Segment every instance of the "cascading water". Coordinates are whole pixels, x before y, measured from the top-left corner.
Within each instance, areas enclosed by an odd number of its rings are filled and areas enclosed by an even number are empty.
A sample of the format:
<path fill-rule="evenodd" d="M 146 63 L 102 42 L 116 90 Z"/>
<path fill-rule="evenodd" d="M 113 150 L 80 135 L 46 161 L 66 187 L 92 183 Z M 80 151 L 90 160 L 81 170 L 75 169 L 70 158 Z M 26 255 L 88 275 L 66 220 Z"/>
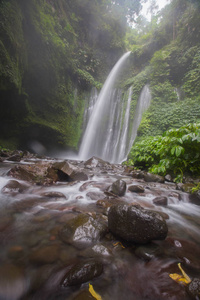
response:
<path fill-rule="evenodd" d="M 96 88 L 92 88 L 91 94 L 89 98 L 89 101 L 86 103 L 85 108 L 84 115 L 83 126 L 83 130 L 87 129 L 86 128 L 91 115 L 98 97 L 98 93 Z M 86 100 L 87 102 L 87 99 Z"/>
<path fill-rule="evenodd" d="M 150 90 L 148 85 L 145 85 L 142 90 L 140 94 L 139 100 L 138 100 L 135 114 L 133 123 L 132 132 L 130 140 L 128 147 L 128 151 L 126 152 L 129 152 L 137 135 L 137 131 L 141 121 L 143 113 L 147 110 L 150 105 L 151 99 L 151 95 Z"/>
<path fill-rule="evenodd" d="M 130 119 L 132 91 L 132 87 L 131 86 L 122 98 L 122 91 L 118 89 L 114 89 L 114 84 L 124 62 L 131 52 L 128 52 L 123 56 L 114 67 L 104 85 L 100 93 L 99 98 L 93 91 L 88 105 L 85 111 L 84 122 L 83 128 L 85 131 L 79 153 L 79 159 L 85 160 L 93 156 L 96 156 L 112 163 L 120 163 L 126 159 L 137 134 L 137 130 L 141 121 L 143 112 L 149 107 L 151 98 L 150 91 L 148 85 L 144 86 L 138 100 L 135 114 L 133 122 Z M 87 127 L 85 128 L 85 124 L 87 121 Z M 88 122 L 88 117 L 90 117 Z"/>
<path fill-rule="evenodd" d="M 113 68 L 108 77 L 100 93 L 96 103 L 84 134 L 79 153 L 79 158 L 84 160 L 89 158 L 92 156 L 97 156 L 106 160 L 109 160 L 109 156 L 108 158 L 105 154 L 107 152 L 107 148 L 111 142 L 106 137 L 111 136 L 109 135 L 110 125 L 109 127 L 111 115 L 110 114 L 113 110 L 110 99 L 113 94 L 113 87 L 116 80 L 126 60 L 130 54 L 129 51 L 122 56 Z"/>

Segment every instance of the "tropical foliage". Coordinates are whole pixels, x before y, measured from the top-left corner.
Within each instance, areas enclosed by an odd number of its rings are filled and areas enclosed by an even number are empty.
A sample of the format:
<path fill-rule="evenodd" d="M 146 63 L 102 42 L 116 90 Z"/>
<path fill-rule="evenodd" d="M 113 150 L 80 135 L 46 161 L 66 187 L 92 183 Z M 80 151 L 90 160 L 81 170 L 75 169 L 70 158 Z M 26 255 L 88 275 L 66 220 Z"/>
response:
<path fill-rule="evenodd" d="M 161 136 L 149 137 L 137 143 L 133 146 L 129 155 L 128 165 L 133 165 L 140 168 L 147 170 L 150 172 L 163 175 L 170 174 L 174 175 L 176 181 L 181 181 L 184 174 L 195 175 L 199 175 L 200 171 L 200 123 L 191 123 L 176 129 L 171 129 L 167 131 Z"/>

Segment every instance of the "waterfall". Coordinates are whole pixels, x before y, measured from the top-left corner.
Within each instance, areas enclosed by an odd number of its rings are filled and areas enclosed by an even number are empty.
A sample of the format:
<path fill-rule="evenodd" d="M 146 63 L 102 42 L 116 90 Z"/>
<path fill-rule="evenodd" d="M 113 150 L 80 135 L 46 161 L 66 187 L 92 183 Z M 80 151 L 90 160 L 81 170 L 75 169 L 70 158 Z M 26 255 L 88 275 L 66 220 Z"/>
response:
<path fill-rule="evenodd" d="M 92 93 L 88 104 L 85 110 L 84 121 L 87 125 L 85 131 L 79 153 L 79 159 L 85 160 L 93 156 L 96 156 L 112 163 L 120 163 L 126 159 L 129 152 L 136 137 L 138 128 L 144 111 L 149 107 L 151 99 L 151 93 L 148 85 L 144 86 L 140 94 L 137 104 L 133 120 L 130 118 L 131 104 L 133 89 L 131 86 L 127 92 L 122 95 L 122 90 L 113 88 L 115 81 L 124 63 L 130 52 L 128 52 L 119 60 L 112 70 L 107 79 L 98 97 L 96 91 Z"/>
<path fill-rule="evenodd" d="M 129 89 L 128 94 L 128 99 L 126 107 L 125 115 L 124 119 L 123 126 L 121 133 L 120 145 L 118 157 L 117 155 L 117 159 L 115 155 L 115 159 L 120 162 L 121 162 L 126 159 L 127 154 L 126 147 L 127 149 L 128 131 L 129 124 L 130 112 L 131 99 L 132 93 L 132 85 Z"/>
<path fill-rule="evenodd" d="M 96 87 L 92 88 L 91 93 L 89 99 L 88 97 L 85 102 L 86 102 L 84 113 L 83 122 L 83 130 L 87 129 L 86 128 L 91 115 L 98 97 L 98 93 L 96 88 L 94 88 Z M 88 99 L 88 102 L 87 100 Z"/>
<path fill-rule="evenodd" d="M 115 118 L 113 114 L 113 108 L 111 105 L 111 100 L 116 93 L 113 89 L 114 84 L 126 60 L 130 54 L 130 52 L 128 52 L 123 55 L 115 65 L 111 71 L 106 81 L 103 86 L 95 105 L 84 134 L 80 148 L 79 154 L 79 158 L 84 160 L 89 158 L 92 156 L 97 156 L 105 160 L 109 160 L 109 156 L 104 153 L 109 153 L 109 144 L 111 144 L 107 137 L 112 135 L 113 128 L 111 128 L 111 117 L 113 122 L 115 122 Z"/>
<path fill-rule="evenodd" d="M 129 153 L 135 139 L 137 135 L 137 131 L 141 121 L 143 113 L 147 110 L 150 105 L 151 99 L 151 95 L 150 91 L 149 86 L 147 83 L 143 88 L 140 94 L 137 104 L 132 127 L 132 131 L 127 153 Z"/>

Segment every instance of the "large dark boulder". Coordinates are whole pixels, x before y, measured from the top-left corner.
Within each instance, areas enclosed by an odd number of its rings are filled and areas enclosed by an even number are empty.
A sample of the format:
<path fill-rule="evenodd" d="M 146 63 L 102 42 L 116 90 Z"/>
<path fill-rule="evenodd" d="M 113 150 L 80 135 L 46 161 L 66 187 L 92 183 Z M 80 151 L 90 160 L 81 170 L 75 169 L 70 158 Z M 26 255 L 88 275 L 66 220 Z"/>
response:
<path fill-rule="evenodd" d="M 149 242 L 153 240 L 158 240 L 165 239 L 167 235 L 168 229 L 166 222 L 160 214 L 154 211 L 146 210 L 139 206 L 129 206 L 126 204 L 118 204 L 120 205 L 115 205 L 111 207 L 108 213 L 108 226 L 110 231 L 115 235 L 125 240 L 136 243 L 144 244 Z"/>

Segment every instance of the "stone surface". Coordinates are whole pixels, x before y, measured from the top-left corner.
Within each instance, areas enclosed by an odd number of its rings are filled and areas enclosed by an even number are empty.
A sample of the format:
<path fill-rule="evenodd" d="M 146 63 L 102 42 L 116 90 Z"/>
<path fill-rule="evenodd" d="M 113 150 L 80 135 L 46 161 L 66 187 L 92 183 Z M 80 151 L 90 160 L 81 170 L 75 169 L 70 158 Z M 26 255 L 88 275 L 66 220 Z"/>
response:
<path fill-rule="evenodd" d="M 108 192 L 112 193 L 118 196 L 124 196 L 126 192 L 126 182 L 122 180 L 118 180 L 116 181 L 108 188 Z"/>
<path fill-rule="evenodd" d="M 100 240 L 106 233 L 107 231 L 107 226 L 101 222 L 86 214 L 81 214 L 76 217 L 68 221 L 60 232 L 59 234 L 61 239 L 62 240 L 67 243 L 71 243 L 78 247 L 81 246 L 87 246 L 87 245 Z"/>
<path fill-rule="evenodd" d="M 87 282 L 98 276 L 100 276 L 103 270 L 103 266 L 102 263 L 97 260 L 91 259 L 93 260 L 90 260 L 84 261 L 74 265 L 67 274 L 65 274 L 64 278 L 61 283 L 61 284 L 63 287 L 79 285 L 85 282 Z"/>
<path fill-rule="evenodd" d="M 152 200 L 155 205 L 162 206 L 167 206 L 168 202 L 168 198 L 163 196 L 159 196 L 161 197 L 157 197 Z"/>
<path fill-rule="evenodd" d="M 7 184 L 3 187 L 1 191 L 3 192 L 1 193 L 22 193 L 27 187 L 24 185 L 15 180 L 9 180 Z"/>
<path fill-rule="evenodd" d="M 128 190 L 132 192 L 139 193 L 143 193 L 145 190 L 142 186 L 138 185 L 132 185 L 128 187 Z"/>
<path fill-rule="evenodd" d="M 85 172 L 85 171 L 76 166 L 74 166 L 71 164 L 65 161 L 61 162 L 57 162 L 52 165 L 53 169 L 57 170 L 58 174 L 58 176 L 62 181 L 62 179 L 65 181 L 74 181 L 78 180 L 79 181 L 83 181 L 88 180 L 88 176 Z"/>
<path fill-rule="evenodd" d="M 193 299 L 200 299 L 200 279 L 198 278 L 194 278 L 191 282 L 186 288 L 188 293 L 192 298 Z"/>
<path fill-rule="evenodd" d="M 153 182 L 164 183 L 164 181 L 165 181 L 163 176 L 155 175 L 157 174 L 146 173 L 144 176 L 144 180 L 147 182 Z"/>
<path fill-rule="evenodd" d="M 165 239 L 167 235 L 168 229 L 167 225 L 165 221 L 159 213 L 141 208 L 140 206 L 116 205 L 111 207 L 108 213 L 108 226 L 111 232 L 118 237 L 128 241 L 143 244 L 147 243 L 153 240 Z"/>

